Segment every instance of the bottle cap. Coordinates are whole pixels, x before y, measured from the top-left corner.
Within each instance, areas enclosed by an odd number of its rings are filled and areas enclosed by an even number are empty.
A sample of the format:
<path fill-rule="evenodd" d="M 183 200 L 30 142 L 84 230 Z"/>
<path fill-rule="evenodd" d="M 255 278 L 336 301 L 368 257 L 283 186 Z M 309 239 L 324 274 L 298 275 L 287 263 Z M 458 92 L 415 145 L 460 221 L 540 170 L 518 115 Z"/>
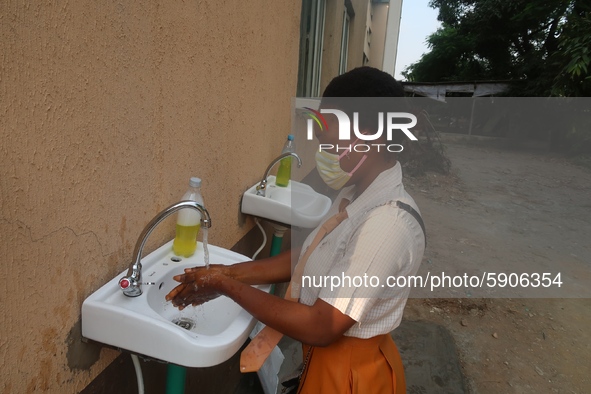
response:
<path fill-rule="evenodd" d="M 294 136 L 291 134 L 289 134 L 287 138 L 288 140 L 292 141 L 294 140 Z"/>
<path fill-rule="evenodd" d="M 202 182 L 200 178 L 196 177 L 192 177 L 191 176 L 189 185 L 192 187 L 200 187 Z"/>

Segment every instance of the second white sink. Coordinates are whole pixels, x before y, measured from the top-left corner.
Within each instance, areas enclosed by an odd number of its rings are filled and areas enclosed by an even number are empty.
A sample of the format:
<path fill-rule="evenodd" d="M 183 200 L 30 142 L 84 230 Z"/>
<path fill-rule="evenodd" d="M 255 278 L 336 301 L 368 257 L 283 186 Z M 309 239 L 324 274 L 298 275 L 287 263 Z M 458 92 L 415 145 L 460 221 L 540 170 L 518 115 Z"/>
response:
<path fill-rule="evenodd" d="M 328 211 L 331 205 L 331 201 L 328 197 L 316 192 L 308 185 L 296 181 L 290 180 L 287 187 L 279 187 L 275 185 L 275 176 L 269 176 L 265 196 L 259 196 L 256 189 L 258 183 L 254 185 L 245 192 L 242 199 L 242 212 L 248 214 L 293 226 L 305 228 L 314 228 L 319 224 Z"/>

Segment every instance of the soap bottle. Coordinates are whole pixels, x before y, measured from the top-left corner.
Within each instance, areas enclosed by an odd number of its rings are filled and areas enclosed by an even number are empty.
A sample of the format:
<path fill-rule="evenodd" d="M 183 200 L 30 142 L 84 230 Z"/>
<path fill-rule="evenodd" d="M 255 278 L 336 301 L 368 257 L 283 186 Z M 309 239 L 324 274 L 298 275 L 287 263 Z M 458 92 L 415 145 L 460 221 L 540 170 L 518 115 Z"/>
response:
<path fill-rule="evenodd" d="M 291 176 L 291 170 L 292 156 L 281 159 L 279 167 L 276 177 L 276 185 L 282 187 L 287 187 Z M 289 134 L 286 142 L 282 150 L 282 154 L 287 153 L 295 153 L 295 147 L 294 136 L 291 134 Z"/>
<path fill-rule="evenodd" d="M 197 246 L 197 236 L 200 229 L 201 221 L 201 216 L 198 210 L 190 208 L 184 208 L 179 211 L 176 226 L 176 234 L 173 243 L 173 253 L 178 256 L 189 257 L 194 254 Z M 203 198 L 201 194 L 201 179 L 196 177 L 192 177 L 189 183 L 190 189 L 183 195 L 182 200 L 189 200 L 194 201 L 204 206 Z"/>

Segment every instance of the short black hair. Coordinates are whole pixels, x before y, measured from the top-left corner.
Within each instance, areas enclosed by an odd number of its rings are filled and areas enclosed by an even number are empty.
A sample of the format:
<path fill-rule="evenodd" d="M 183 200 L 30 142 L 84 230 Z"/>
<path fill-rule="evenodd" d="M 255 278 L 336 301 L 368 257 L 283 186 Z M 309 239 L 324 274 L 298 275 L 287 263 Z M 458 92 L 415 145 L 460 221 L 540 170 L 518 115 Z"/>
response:
<path fill-rule="evenodd" d="M 393 76 L 376 68 L 364 66 L 349 71 L 332 79 L 324 91 L 320 106 L 334 106 L 345 112 L 352 121 L 354 112 L 359 113 L 359 129 L 377 131 L 379 126 L 379 113 L 398 112 L 408 112 L 408 106 L 404 97 L 404 88 Z M 404 140 L 403 133 L 397 133 L 392 143 L 401 144 Z M 359 101 L 354 98 L 368 98 Z M 394 98 L 389 100 L 384 98 Z"/>
<path fill-rule="evenodd" d="M 338 76 L 333 79 L 324 90 L 323 97 L 404 97 L 404 90 L 401 84 L 397 81 L 388 73 L 372 67 L 365 66 L 357 68 Z"/>

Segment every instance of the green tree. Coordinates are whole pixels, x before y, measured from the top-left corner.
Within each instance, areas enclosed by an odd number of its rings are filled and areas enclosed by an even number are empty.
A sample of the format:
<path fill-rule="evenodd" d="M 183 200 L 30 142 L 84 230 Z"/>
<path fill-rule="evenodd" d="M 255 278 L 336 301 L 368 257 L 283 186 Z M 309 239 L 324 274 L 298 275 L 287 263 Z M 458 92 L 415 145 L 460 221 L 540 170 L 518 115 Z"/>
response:
<path fill-rule="evenodd" d="M 440 9 L 438 17 L 443 26 L 430 36 L 427 41 L 430 51 L 417 62 L 408 67 L 403 74 L 409 81 L 437 82 L 446 81 L 503 80 L 522 81 L 511 95 L 534 96 L 591 96 L 590 60 L 591 52 L 591 26 L 590 15 L 591 3 L 587 0 L 432 0 L 430 6 Z"/>
<path fill-rule="evenodd" d="M 552 59 L 559 70 L 558 74 L 555 79 L 552 91 L 553 95 L 560 96 L 590 96 L 591 90 L 591 13 L 583 11 L 578 12 L 574 11 L 569 16 L 569 20 L 566 24 L 563 33 L 560 37 L 558 47 L 559 50 Z"/>

